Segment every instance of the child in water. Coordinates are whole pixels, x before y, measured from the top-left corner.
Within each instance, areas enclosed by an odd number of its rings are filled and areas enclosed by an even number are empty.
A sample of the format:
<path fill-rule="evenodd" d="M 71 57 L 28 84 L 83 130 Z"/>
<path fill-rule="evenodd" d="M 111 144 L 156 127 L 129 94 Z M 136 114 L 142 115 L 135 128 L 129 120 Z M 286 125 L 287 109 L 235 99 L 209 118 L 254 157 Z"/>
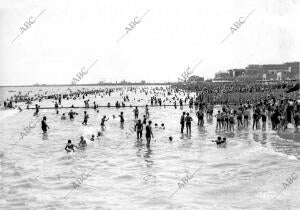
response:
<path fill-rule="evenodd" d="M 146 115 L 143 115 L 143 124 L 147 125 L 145 124 L 147 124 L 147 120 Z"/>
<path fill-rule="evenodd" d="M 87 147 L 86 139 L 85 141 L 83 136 L 80 137 L 79 147 L 83 148 L 86 147 Z"/>
<path fill-rule="evenodd" d="M 166 130 L 165 129 L 164 122 L 163 124 L 162 122 L 160 129 Z"/>
<path fill-rule="evenodd" d="M 222 139 L 219 135 L 216 141 L 212 141 L 212 142 L 216 142 L 217 146 L 218 145 L 226 143 L 226 138 L 223 138 L 223 141 Z"/>
<path fill-rule="evenodd" d="M 68 140 L 68 142 L 65 148 L 65 149 L 67 152 L 68 153 L 72 151 L 75 152 L 74 148 L 75 146 L 78 150 L 78 147 L 73 144 L 72 144 L 71 140 Z"/>
<path fill-rule="evenodd" d="M 64 112 L 62 116 L 61 115 L 61 120 L 66 120 L 66 117 Z"/>

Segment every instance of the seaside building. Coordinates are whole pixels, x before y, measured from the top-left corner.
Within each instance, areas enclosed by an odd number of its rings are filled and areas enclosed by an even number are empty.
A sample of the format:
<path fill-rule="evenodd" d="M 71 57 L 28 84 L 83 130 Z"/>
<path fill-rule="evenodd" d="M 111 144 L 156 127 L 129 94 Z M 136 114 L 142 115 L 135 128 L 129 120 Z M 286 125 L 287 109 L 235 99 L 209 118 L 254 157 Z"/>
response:
<path fill-rule="evenodd" d="M 300 62 L 286 62 L 288 63 L 278 64 L 266 64 L 262 65 L 254 64 L 249 65 L 244 69 L 231 69 L 224 72 L 219 72 L 215 74 L 215 80 L 217 81 L 224 80 L 229 81 L 227 80 L 236 81 L 243 81 L 247 80 L 251 81 L 258 80 L 290 80 L 299 79 L 300 75 L 299 73 L 300 71 Z"/>

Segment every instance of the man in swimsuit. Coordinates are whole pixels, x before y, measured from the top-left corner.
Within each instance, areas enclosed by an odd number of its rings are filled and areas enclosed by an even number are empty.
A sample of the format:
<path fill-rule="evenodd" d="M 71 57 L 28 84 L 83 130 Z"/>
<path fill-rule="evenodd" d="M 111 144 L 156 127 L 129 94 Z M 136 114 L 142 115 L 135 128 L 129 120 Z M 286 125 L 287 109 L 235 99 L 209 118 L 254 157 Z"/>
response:
<path fill-rule="evenodd" d="M 133 109 L 135 119 L 137 119 L 139 114 L 139 111 L 137 106 L 134 110 Z"/>
<path fill-rule="evenodd" d="M 119 116 L 120 118 L 120 123 L 123 124 L 124 124 L 124 120 L 125 122 L 123 112 L 121 112 Z"/>
<path fill-rule="evenodd" d="M 263 110 L 262 114 L 261 112 L 262 126 L 262 130 L 266 130 L 266 118 L 267 120 L 266 116 L 266 112 Z"/>
<path fill-rule="evenodd" d="M 183 135 L 184 125 L 185 117 L 185 113 L 184 111 L 180 119 L 181 128 L 181 132 Z"/>
<path fill-rule="evenodd" d="M 37 115 L 39 112 L 39 108 L 38 104 L 35 104 L 35 108 L 36 110 L 34 114 L 35 115 Z"/>
<path fill-rule="evenodd" d="M 151 137 L 154 138 L 152 131 L 152 126 L 151 128 L 152 121 L 150 121 L 152 120 L 148 121 L 148 125 L 146 127 L 146 133 L 147 147 L 150 147 Z"/>
<path fill-rule="evenodd" d="M 89 117 L 86 111 L 84 111 L 84 120 L 82 124 L 83 125 L 87 125 L 87 122 Z"/>
<path fill-rule="evenodd" d="M 186 128 L 187 134 L 191 134 L 191 121 L 193 121 L 192 117 L 189 116 L 189 113 L 187 113 L 187 115 L 185 119 L 186 124 Z"/>
<path fill-rule="evenodd" d="M 47 125 L 46 120 L 46 116 L 44 116 L 42 121 L 41 122 L 41 127 L 44 133 L 48 132 L 47 131 L 47 127 L 49 129 L 51 128 Z"/>
<path fill-rule="evenodd" d="M 135 126 L 135 127 L 137 134 L 137 139 L 138 139 L 142 138 L 143 124 L 142 125 L 141 120 L 138 120 L 138 121 Z"/>
<path fill-rule="evenodd" d="M 150 114 L 149 113 L 149 109 L 147 104 L 145 108 L 145 113 L 146 117 L 148 117 L 149 119 Z"/>
<path fill-rule="evenodd" d="M 218 128 L 221 129 L 221 114 L 219 109 L 217 116 L 216 114 L 215 116 L 217 119 L 216 130 L 218 130 Z"/>
<path fill-rule="evenodd" d="M 246 108 L 243 113 L 244 117 L 244 127 L 248 127 L 248 124 L 249 112 Z"/>
<path fill-rule="evenodd" d="M 105 122 L 109 120 L 109 119 L 110 118 L 106 119 L 106 116 L 103 116 L 102 120 L 101 118 L 101 124 L 100 124 L 103 128 L 105 126 Z"/>
<path fill-rule="evenodd" d="M 74 119 L 74 115 L 77 114 L 71 110 L 68 114 L 70 119 Z"/>
<path fill-rule="evenodd" d="M 231 128 L 234 132 L 234 115 L 232 112 L 229 116 L 229 129 L 231 132 Z"/>
<path fill-rule="evenodd" d="M 242 116 L 242 111 L 240 110 L 237 111 L 237 116 L 238 128 L 240 128 L 240 126 L 243 126 L 242 120 L 243 114 Z"/>

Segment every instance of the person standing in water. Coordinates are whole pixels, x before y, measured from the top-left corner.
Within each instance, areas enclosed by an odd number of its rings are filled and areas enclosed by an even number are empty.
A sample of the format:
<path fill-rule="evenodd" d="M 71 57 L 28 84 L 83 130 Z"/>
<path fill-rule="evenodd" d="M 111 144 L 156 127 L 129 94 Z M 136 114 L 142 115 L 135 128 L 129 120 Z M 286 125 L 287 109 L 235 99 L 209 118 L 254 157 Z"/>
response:
<path fill-rule="evenodd" d="M 154 138 L 152 131 L 152 126 L 151 128 L 152 121 L 150 121 L 152 120 L 148 121 L 148 125 L 146 127 L 146 133 L 147 147 L 150 147 L 151 137 Z"/>
<path fill-rule="evenodd" d="M 87 145 L 86 141 L 82 135 L 80 138 L 79 146 L 80 148 L 84 148 L 88 146 Z"/>
<path fill-rule="evenodd" d="M 61 115 L 61 120 L 66 120 L 66 117 L 64 112 L 62 116 Z"/>
<path fill-rule="evenodd" d="M 103 128 L 105 126 L 105 122 L 109 120 L 109 117 L 107 120 L 106 118 L 105 114 L 101 120 L 101 124 L 100 124 Z"/>
<path fill-rule="evenodd" d="M 148 105 L 146 105 L 145 110 L 145 114 L 148 119 L 150 117 Z"/>
<path fill-rule="evenodd" d="M 142 138 L 143 124 L 142 124 L 140 119 L 139 119 L 135 126 L 135 129 L 137 133 L 137 139 L 138 139 Z"/>
<path fill-rule="evenodd" d="M 133 110 L 135 119 L 137 119 L 139 114 L 139 111 L 137 105 L 136 108 Z"/>
<path fill-rule="evenodd" d="M 189 116 L 189 113 L 187 113 L 187 115 L 185 119 L 186 124 L 186 128 L 187 134 L 191 134 L 191 121 L 193 121 L 192 117 Z"/>
<path fill-rule="evenodd" d="M 84 111 L 84 119 L 82 125 L 87 125 L 87 122 L 89 117 L 86 111 Z"/>
<path fill-rule="evenodd" d="M 248 127 L 248 123 L 249 113 L 248 109 L 245 109 L 243 113 L 244 117 L 244 127 Z"/>
<path fill-rule="evenodd" d="M 70 120 L 74 119 L 74 115 L 78 114 L 76 113 L 71 110 L 68 114 L 70 119 Z"/>
<path fill-rule="evenodd" d="M 184 111 L 180 119 L 181 129 L 181 133 L 183 134 L 184 127 L 185 117 L 185 113 Z"/>
<path fill-rule="evenodd" d="M 78 147 L 73 144 L 72 144 L 71 140 L 68 140 L 68 142 L 65 148 L 65 149 L 67 152 L 68 153 L 72 151 L 75 152 L 74 147 L 78 149 Z"/>
<path fill-rule="evenodd" d="M 38 104 L 35 104 L 35 108 L 36 110 L 34 114 L 35 115 L 37 115 L 39 112 L 39 108 Z"/>
<path fill-rule="evenodd" d="M 46 116 L 44 116 L 42 121 L 41 122 L 41 127 L 44 133 L 45 133 L 48 131 L 46 130 L 51 128 L 47 125 L 46 120 L 47 119 Z"/>
<path fill-rule="evenodd" d="M 267 119 L 265 110 L 263 110 L 262 114 L 261 112 L 262 124 L 262 130 L 266 130 L 266 121 Z"/>
<path fill-rule="evenodd" d="M 124 120 L 125 122 L 123 112 L 121 112 L 119 116 L 120 118 L 120 123 L 123 124 L 124 124 Z"/>
<path fill-rule="evenodd" d="M 218 130 L 218 128 L 221 129 L 221 114 L 219 109 L 217 116 L 216 114 L 215 116 L 217 119 L 216 130 Z"/>
<path fill-rule="evenodd" d="M 143 124 L 147 125 L 145 124 L 147 124 L 147 120 L 146 115 L 143 115 Z"/>
<path fill-rule="evenodd" d="M 202 109 L 199 109 L 196 114 L 198 119 L 198 126 L 201 126 L 202 127 L 204 123 L 203 119 L 204 115 Z"/>

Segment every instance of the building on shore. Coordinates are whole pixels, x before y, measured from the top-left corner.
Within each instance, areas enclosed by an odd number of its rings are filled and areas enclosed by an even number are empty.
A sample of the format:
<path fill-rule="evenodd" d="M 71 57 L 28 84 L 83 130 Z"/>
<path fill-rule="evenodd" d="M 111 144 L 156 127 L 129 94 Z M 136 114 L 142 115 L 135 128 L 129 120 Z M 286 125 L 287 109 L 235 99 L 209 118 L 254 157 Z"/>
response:
<path fill-rule="evenodd" d="M 300 76 L 299 71 L 300 73 L 300 62 L 287 62 L 289 63 L 277 64 L 267 64 L 263 65 L 253 64 L 249 65 L 244 69 L 232 69 L 225 71 L 216 73 L 215 75 L 215 79 L 214 80 L 218 81 L 222 80 L 229 81 L 244 81 L 267 80 L 299 80 Z"/>

